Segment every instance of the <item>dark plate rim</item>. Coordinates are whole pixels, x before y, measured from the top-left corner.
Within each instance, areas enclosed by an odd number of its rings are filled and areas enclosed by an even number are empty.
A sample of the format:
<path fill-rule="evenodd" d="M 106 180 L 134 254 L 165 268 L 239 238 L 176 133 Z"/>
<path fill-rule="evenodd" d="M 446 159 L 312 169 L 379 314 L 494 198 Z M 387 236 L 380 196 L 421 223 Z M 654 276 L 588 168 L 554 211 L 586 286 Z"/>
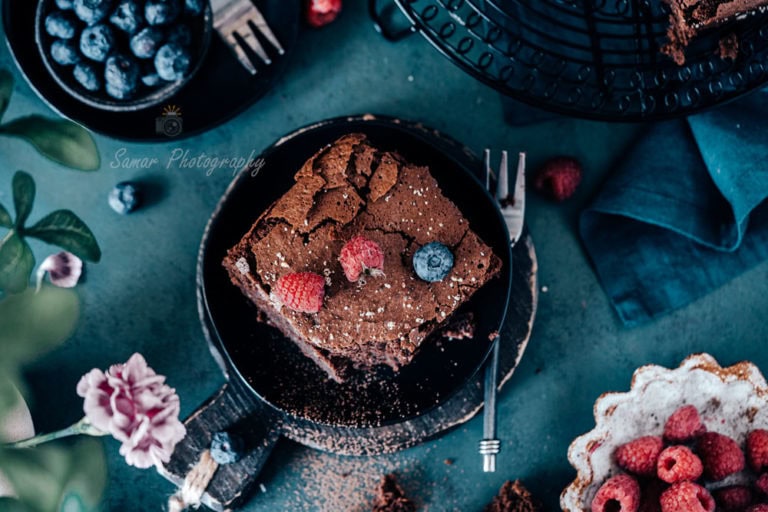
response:
<path fill-rule="evenodd" d="M 253 388 L 232 359 L 219 334 L 209 309 L 204 278 L 205 259 L 211 230 L 222 209 L 232 193 L 248 175 L 249 167 L 239 172 L 224 192 L 206 224 L 198 252 L 196 275 L 198 310 L 205 337 L 216 360 L 224 363 L 224 373 L 230 379 L 232 373 L 252 396 L 282 416 L 298 421 L 333 427 L 342 427 L 347 429 L 362 430 L 407 422 L 440 407 L 458 393 L 466 383 L 475 379 L 483 369 L 492 351 L 493 343 L 488 343 L 485 352 L 474 370 L 466 375 L 462 384 L 440 398 L 440 401 L 413 414 L 367 426 L 341 425 L 319 421 L 296 415 L 279 407 L 268 400 Z M 476 161 L 477 165 L 481 164 L 480 159 L 469 149 L 451 137 L 438 130 L 427 127 L 420 123 L 404 120 L 390 116 L 371 114 L 360 114 L 332 118 L 308 124 L 281 137 L 267 147 L 258 157 L 266 159 L 272 153 L 300 135 L 334 125 L 357 123 L 368 123 L 391 127 L 396 130 L 405 131 L 442 153 L 451 160 L 473 180 L 477 182 L 487 201 L 491 202 L 495 201 L 476 175 L 456 155 L 448 152 L 447 144 L 463 152 L 465 157 Z M 496 331 L 500 330 L 506 320 L 512 291 L 513 273 L 510 267 L 506 273 L 505 294 Z M 505 221 L 500 211 L 495 208 L 495 213 L 500 227 L 509 236 Z M 513 259 L 511 244 L 505 244 L 506 258 L 511 266 Z"/>

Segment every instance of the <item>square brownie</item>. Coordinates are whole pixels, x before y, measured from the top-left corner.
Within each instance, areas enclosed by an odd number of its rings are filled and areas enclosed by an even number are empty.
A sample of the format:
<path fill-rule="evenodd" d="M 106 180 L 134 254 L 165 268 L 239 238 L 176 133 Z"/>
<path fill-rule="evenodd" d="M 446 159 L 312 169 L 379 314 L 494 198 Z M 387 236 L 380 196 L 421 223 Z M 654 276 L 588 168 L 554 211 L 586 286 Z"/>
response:
<path fill-rule="evenodd" d="M 223 263 L 232 281 L 259 309 L 270 323 L 292 340 L 332 378 L 341 382 L 351 369 L 366 369 L 385 363 L 396 371 L 411 361 L 426 338 L 446 323 L 453 313 L 485 283 L 499 273 L 501 261 L 475 233 L 455 204 L 445 197 L 427 167 L 410 164 L 396 153 L 377 149 L 361 134 L 351 134 L 322 149 L 307 161 L 295 175 L 295 184 L 263 213 L 238 243 L 228 251 Z M 276 303 L 270 295 L 280 276 L 300 272 L 312 272 L 325 278 L 325 297 L 319 312 L 310 314 L 295 311 Z M 343 245 L 358 234 L 378 244 L 384 254 L 383 276 L 370 276 L 357 283 L 348 281 L 338 259 Z M 411 258 L 417 249 L 435 240 L 449 247 L 454 257 L 454 266 L 442 281 L 428 282 L 421 280 L 414 271 Z"/>

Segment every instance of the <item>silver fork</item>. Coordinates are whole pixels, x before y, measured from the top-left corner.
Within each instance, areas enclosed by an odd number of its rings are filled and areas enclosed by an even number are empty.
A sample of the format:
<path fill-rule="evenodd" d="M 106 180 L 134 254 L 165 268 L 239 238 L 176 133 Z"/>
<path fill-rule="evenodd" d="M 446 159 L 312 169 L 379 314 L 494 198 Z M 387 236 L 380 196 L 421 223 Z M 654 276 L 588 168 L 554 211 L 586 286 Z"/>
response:
<path fill-rule="evenodd" d="M 244 48 L 249 47 L 265 64 L 269 65 L 272 61 L 257 37 L 255 30 L 271 43 L 280 55 L 284 55 L 284 49 L 270 28 L 260 10 L 253 4 L 252 0 L 211 0 L 211 6 L 213 14 L 213 27 L 227 44 L 232 48 L 241 64 L 253 75 L 257 74 L 257 70 Z"/>
<path fill-rule="evenodd" d="M 519 153 L 519 157 L 513 195 L 510 199 L 509 190 L 508 151 L 502 151 L 495 196 L 509 232 L 510 246 L 514 247 L 521 237 L 523 229 L 525 204 L 525 153 Z M 491 359 L 486 368 L 484 384 L 484 413 L 483 438 L 479 444 L 479 452 L 483 457 L 483 472 L 496 472 L 496 455 L 500 452 L 501 442 L 496 436 L 497 419 L 496 404 L 498 374 L 500 337 L 498 334 L 493 341 Z M 491 176 L 493 172 L 490 165 L 490 150 L 485 148 L 484 155 L 485 183 L 487 190 L 491 192 Z"/>

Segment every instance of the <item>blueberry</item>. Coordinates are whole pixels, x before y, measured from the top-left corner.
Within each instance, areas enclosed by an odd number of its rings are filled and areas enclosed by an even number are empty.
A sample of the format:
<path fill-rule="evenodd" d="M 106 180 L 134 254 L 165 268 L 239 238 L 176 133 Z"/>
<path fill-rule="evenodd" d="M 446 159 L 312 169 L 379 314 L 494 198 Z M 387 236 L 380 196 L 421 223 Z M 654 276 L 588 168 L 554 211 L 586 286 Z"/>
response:
<path fill-rule="evenodd" d="M 132 212 L 140 206 L 141 200 L 141 189 L 137 184 L 130 182 L 119 182 L 112 190 L 109 195 L 108 201 L 111 208 L 118 213 L 124 215 Z"/>
<path fill-rule="evenodd" d="M 82 33 L 80 39 L 80 50 L 85 57 L 98 62 L 103 62 L 114 46 L 114 35 L 112 30 L 108 25 L 100 24 L 85 29 Z"/>
<path fill-rule="evenodd" d="M 71 13 L 59 11 L 55 11 L 47 16 L 45 19 L 45 24 L 46 32 L 52 36 L 64 39 L 70 39 L 74 37 L 77 31 L 77 22 L 75 18 Z"/>
<path fill-rule="evenodd" d="M 107 91 L 110 95 L 119 99 L 124 99 L 133 95 L 137 89 L 140 72 L 140 68 L 137 62 L 131 58 L 123 55 L 111 55 L 106 61 L 104 74 L 107 87 Z"/>
<path fill-rule="evenodd" d="M 169 24 L 176 20 L 181 11 L 181 8 L 178 0 L 147 0 L 145 7 L 145 18 L 150 25 L 162 25 Z"/>
<path fill-rule="evenodd" d="M 190 45 L 192 41 L 192 34 L 190 29 L 187 25 L 179 24 L 169 28 L 166 40 L 169 43 L 176 43 L 181 46 L 186 47 Z"/>
<path fill-rule="evenodd" d="M 448 275 L 454 264 L 454 257 L 450 250 L 444 245 L 438 242 L 430 242 L 417 250 L 413 257 L 413 266 L 418 277 L 427 282 L 434 282 L 441 281 Z"/>
<path fill-rule="evenodd" d="M 86 89 L 93 92 L 98 91 L 101 87 L 102 82 L 100 76 L 97 66 L 92 63 L 84 61 L 80 61 L 75 67 L 73 71 L 73 75 L 76 81 Z"/>
<path fill-rule="evenodd" d="M 143 10 L 138 0 L 122 0 L 110 17 L 110 22 L 119 29 L 130 34 L 137 32 L 143 23 Z"/>
<path fill-rule="evenodd" d="M 66 66 L 75 64 L 80 61 L 80 55 L 78 51 L 77 46 L 72 40 L 67 40 L 57 39 L 51 44 L 50 54 L 53 60 L 60 65 Z"/>
<path fill-rule="evenodd" d="M 158 75 L 163 79 L 169 81 L 174 81 L 181 80 L 189 70 L 191 62 L 190 51 L 175 43 L 171 43 L 163 46 L 158 50 L 154 60 Z"/>
<path fill-rule="evenodd" d="M 55 2 L 58 8 L 64 10 L 68 10 L 73 8 L 74 4 L 74 0 L 56 0 Z"/>
<path fill-rule="evenodd" d="M 105 19 L 110 13 L 112 5 L 112 0 L 74 0 L 74 10 L 78 17 L 88 25 L 93 25 Z"/>
<path fill-rule="evenodd" d="M 185 10 L 187 14 L 195 16 L 200 14 L 204 11 L 205 0 L 185 0 Z"/>
<path fill-rule="evenodd" d="M 212 438 L 210 452 L 214 461 L 221 465 L 231 464 L 239 461 L 243 457 L 244 444 L 241 438 L 226 432 L 220 432 L 214 434 Z"/>
<path fill-rule="evenodd" d="M 148 87 L 154 88 L 160 85 L 163 81 L 157 73 L 153 71 L 153 73 L 146 74 L 141 77 L 141 82 Z"/>
<path fill-rule="evenodd" d="M 132 37 L 130 41 L 130 46 L 132 51 L 135 56 L 142 59 L 146 59 L 154 57 L 162 43 L 164 36 L 163 31 L 157 27 L 146 27 L 137 34 Z"/>

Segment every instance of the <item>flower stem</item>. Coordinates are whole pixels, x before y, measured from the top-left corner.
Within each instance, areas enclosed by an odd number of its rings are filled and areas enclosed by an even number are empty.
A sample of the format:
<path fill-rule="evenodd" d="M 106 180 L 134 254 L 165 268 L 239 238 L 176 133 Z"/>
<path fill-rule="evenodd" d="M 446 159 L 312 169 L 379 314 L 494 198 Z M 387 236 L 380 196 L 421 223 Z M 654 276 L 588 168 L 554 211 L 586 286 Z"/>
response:
<path fill-rule="evenodd" d="M 40 434 L 36 436 L 4 445 L 5 448 L 17 449 L 34 447 L 41 444 L 63 438 L 78 435 L 103 436 L 109 434 L 94 427 L 86 416 L 76 423 L 64 429 L 46 434 Z"/>

